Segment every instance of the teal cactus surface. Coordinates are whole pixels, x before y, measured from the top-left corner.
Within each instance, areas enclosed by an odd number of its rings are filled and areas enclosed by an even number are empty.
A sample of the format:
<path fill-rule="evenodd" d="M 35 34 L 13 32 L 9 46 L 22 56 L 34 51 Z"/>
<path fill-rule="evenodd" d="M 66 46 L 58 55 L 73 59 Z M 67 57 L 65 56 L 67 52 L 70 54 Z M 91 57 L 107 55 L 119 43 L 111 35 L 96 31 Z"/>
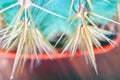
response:
<path fill-rule="evenodd" d="M 31 7 L 31 11 L 33 16 L 36 27 L 38 27 L 47 38 L 48 38 L 52 37 L 55 33 L 59 32 L 63 32 L 68 24 L 67 18 L 69 17 L 69 10 L 71 2 L 71 0 L 54 0 L 50 3 L 48 5 L 44 5 L 50 0 L 32 0 L 33 3 L 35 3 L 40 6 L 43 7 L 48 10 L 53 11 L 53 12 L 63 16 L 67 19 L 64 19 L 50 14 L 43 11 L 35 8 L 33 7 Z M 100 15 L 111 19 L 116 13 L 116 8 L 115 8 L 117 4 L 118 0 L 106 0 L 110 2 L 106 2 L 105 0 L 91 0 L 92 2 L 93 7 L 92 9 L 89 7 L 87 2 L 85 1 L 87 0 L 83 0 L 83 1 L 86 5 L 89 10 L 95 13 Z M 8 28 L 9 26 L 9 25 L 12 19 L 13 19 L 17 12 L 20 6 L 15 6 L 17 7 L 14 7 L 8 10 L 3 13 L 5 15 L 3 15 L 5 19 L 5 21 L 7 25 Z M 0 9 L 2 9 L 8 6 L 17 2 L 17 0 L 13 0 L 5 1 L 5 0 L 0 2 Z M 75 12 L 75 10 L 77 11 L 79 3 L 79 0 L 74 0 L 74 3 L 71 16 L 72 18 L 72 16 Z M 99 19 L 101 23 L 105 24 L 107 21 L 103 19 Z M 90 16 L 91 19 L 95 22 L 97 21 L 94 18 Z"/>

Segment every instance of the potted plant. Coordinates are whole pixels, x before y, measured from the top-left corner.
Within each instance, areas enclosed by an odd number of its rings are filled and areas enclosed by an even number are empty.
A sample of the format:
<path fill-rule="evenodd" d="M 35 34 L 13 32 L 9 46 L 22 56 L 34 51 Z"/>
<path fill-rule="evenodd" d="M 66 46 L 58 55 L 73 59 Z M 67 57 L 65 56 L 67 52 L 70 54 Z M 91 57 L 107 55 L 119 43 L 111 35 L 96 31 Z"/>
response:
<path fill-rule="evenodd" d="M 31 60 L 37 59 L 39 63 L 39 59 L 51 59 L 64 58 L 72 56 L 76 56 L 85 55 L 85 59 L 93 66 L 97 74 L 98 74 L 96 62 L 95 58 L 95 54 L 102 54 L 111 50 L 112 49 L 119 43 L 120 37 L 114 33 L 111 32 L 103 29 L 101 29 L 95 24 L 99 22 L 99 21 L 103 23 L 101 24 L 106 24 L 107 22 L 111 22 L 120 25 L 120 23 L 116 21 L 111 19 L 115 13 L 116 8 L 114 6 L 119 2 L 115 1 L 96 1 L 94 2 L 89 0 L 85 1 L 65 0 L 58 1 L 54 0 L 44 1 L 39 1 L 39 4 L 35 1 L 29 0 L 16 0 L 12 1 L 2 1 L 0 4 L 1 9 L 0 12 L 3 15 L 5 24 L 6 24 L 6 28 L 2 29 L 1 28 L 0 35 L 1 35 L 0 40 L 1 48 L 0 53 L 8 53 L 6 54 L 1 54 L 1 57 L 13 58 L 15 60 L 13 68 L 11 75 L 11 79 L 13 79 L 14 74 L 18 65 L 23 66 L 24 66 L 25 63 L 27 59 L 33 59 Z M 104 14 L 100 12 L 104 9 L 100 8 L 102 10 L 100 11 L 97 9 L 102 3 L 105 9 L 105 11 L 106 10 L 108 6 L 111 2 L 116 3 L 111 6 L 111 10 L 115 12 L 109 12 L 105 14 Z M 56 36 L 58 31 L 62 33 L 54 45 L 51 45 L 50 41 L 52 40 L 53 35 L 55 35 Z M 63 50 L 59 49 L 56 50 L 56 46 L 62 42 Z M 115 36 L 112 41 L 109 37 L 109 35 Z M 101 44 L 106 42 L 108 42 L 108 44 L 104 45 Z M 60 3 L 64 3 L 62 7 Z M 106 15 L 105 17 L 103 16 Z"/>

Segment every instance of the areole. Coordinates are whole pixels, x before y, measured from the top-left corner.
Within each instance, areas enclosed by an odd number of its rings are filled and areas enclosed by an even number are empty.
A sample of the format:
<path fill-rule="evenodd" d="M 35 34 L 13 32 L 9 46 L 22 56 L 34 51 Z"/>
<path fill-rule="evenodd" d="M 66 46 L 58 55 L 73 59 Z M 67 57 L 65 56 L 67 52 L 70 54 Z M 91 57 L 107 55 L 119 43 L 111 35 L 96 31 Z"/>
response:
<path fill-rule="evenodd" d="M 25 5 L 25 8 L 29 8 L 30 7 L 32 3 L 31 0 L 20 0 L 18 1 L 21 6 L 24 5 Z"/>

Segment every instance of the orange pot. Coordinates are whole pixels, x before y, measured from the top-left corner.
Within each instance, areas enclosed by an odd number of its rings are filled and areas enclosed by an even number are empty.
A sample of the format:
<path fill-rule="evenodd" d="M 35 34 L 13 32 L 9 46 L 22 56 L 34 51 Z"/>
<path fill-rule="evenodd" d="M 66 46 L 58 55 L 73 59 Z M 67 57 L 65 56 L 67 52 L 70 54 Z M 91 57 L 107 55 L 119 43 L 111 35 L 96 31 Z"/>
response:
<path fill-rule="evenodd" d="M 115 46 L 113 46 L 109 44 L 103 46 L 103 49 L 105 50 L 94 48 L 94 51 L 96 55 L 99 54 L 103 54 L 113 49 L 119 44 L 120 40 L 120 36 L 117 36 L 114 40 L 116 44 L 113 45 Z M 0 57 L 14 59 L 15 57 L 15 52 L 13 51 L 8 52 L 10 53 L 4 54 L 5 52 L 5 50 L 0 50 Z M 52 55 L 53 59 L 64 58 L 70 57 L 70 55 L 66 52 L 61 56 L 58 54 L 57 54 L 53 56 Z M 43 60 L 45 59 L 49 59 L 49 57 L 45 54 L 41 55 L 38 55 L 39 58 Z M 77 51 L 75 55 L 75 57 L 83 55 L 81 52 Z M 30 55 L 26 58 L 30 59 L 31 57 L 31 55 Z M 24 55 L 20 56 L 23 57 L 23 56 Z M 35 58 L 35 57 L 34 56 L 34 58 Z"/>
<path fill-rule="evenodd" d="M 119 68 L 120 66 L 118 63 L 119 63 L 119 57 L 120 55 L 118 54 L 120 50 L 119 51 L 120 45 L 120 36 L 117 36 L 114 40 L 116 43 L 116 45 L 112 46 L 108 44 L 108 45 L 103 46 L 104 50 L 99 50 L 96 48 L 94 48 L 94 49 L 96 56 L 96 63 L 98 68 L 98 72 L 100 77 L 97 76 L 93 68 L 86 64 L 84 59 L 82 57 L 83 54 L 77 51 L 75 56 L 71 61 L 69 53 L 66 52 L 66 53 L 61 56 L 56 54 L 57 55 L 53 56 L 53 60 L 49 60 L 49 58 L 46 54 L 42 56 L 38 55 L 39 57 L 42 61 L 41 65 L 38 65 L 38 67 L 33 67 L 31 71 L 30 66 L 30 60 L 28 60 L 25 66 L 24 70 L 21 75 L 20 73 L 19 75 L 15 74 L 15 80 L 82 80 L 98 80 L 99 77 L 99 79 L 108 80 L 119 80 L 120 70 Z M 6 54 L 2 54 L 5 53 L 5 50 L 0 50 L 0 80 L 9 80 L 15 56 L 15 52 L 12 52 L 12 51 Z M 30 56 L 26 57 L 29 59 L 32 57 Z"/>

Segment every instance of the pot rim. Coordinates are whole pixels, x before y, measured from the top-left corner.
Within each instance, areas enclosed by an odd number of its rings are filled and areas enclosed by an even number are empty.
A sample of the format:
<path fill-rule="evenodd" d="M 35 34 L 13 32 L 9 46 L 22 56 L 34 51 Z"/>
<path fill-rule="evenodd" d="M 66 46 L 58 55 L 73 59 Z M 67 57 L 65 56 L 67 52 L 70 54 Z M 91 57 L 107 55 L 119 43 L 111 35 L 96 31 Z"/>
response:
<path fill-rule="evenodd" d="M 104 46 L 102 46 L 103 47 L 103 49 L 98 49 L 96 47 L 94 47 L 94 52 L 95 52 L 95 55 L 98 55 L 98 54 L 103 54 L 110 51 L 110 50 L 114 49 L 118 44 L 120 42 L 120 35 L 117 35 L 116 38 L 114 39 L 114 41 L 116 44 L 110 45 L 110 44 L 104 45 Z M 6 50 L 2 50 L 2 49 L 0 49 L 0 58 L 8 58 L 8 59 L 14 59 L 15 58 L 16 54 L 15 54 L 16 52 L 15 51 L 10 51 L 10 52 L 6 53 Z M 58 50 L 58 52 L 59 54 L 55 54 L 55 55 L 50 56 L 52 57 L 52 59 L 61 59 L 61 58 L 69 58 L 70 57 L 70 54 L 68 54 L 69 52 L 66 52 L 64 54 L 62 54 L 62 56 L 60 56 L 60 51 Z M 47 54 L 43 54 L 43 55 L 38 54 L 38 58 L 42 60 L 47 60 L 47 59 L 51 59 Z M 73 56 L 78 57 L 78 56 L 83 56 L 84 54 L 81 52 L 80 51 L 77 51 L 76 54 Z M 29 55 L 27 56 L 27 59 L 31 59 L 31 58 L 36 59 L 36 56 L 35 55 Z M 21 58 L 23 58 L 24 57 L 24 55 L 21 55 Z M 103 50 L 104 49 L 104 50 Z"/>

